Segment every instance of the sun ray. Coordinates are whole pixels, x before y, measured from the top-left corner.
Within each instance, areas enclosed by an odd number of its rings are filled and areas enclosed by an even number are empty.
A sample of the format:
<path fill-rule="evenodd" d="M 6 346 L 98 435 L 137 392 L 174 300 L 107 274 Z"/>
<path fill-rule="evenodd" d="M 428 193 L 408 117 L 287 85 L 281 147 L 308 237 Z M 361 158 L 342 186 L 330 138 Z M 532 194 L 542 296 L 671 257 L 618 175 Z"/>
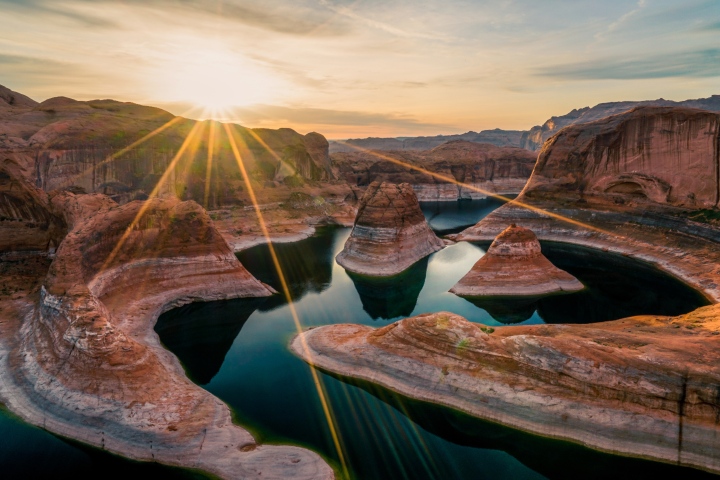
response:
<path fill-rule="evenodd" d="M 189 120 L 183 116 L 199 108 L 200 107 L 194 107 L 177 116 L 176 116 L 164 124 L 118 151 L 108 156 L 100 162 L 94 165 L 93 169 L 86 170 L 75 175 L 62 182 L 60 185 L 61 188 L 69 186 L 75 183 L 77 180 L 89 175 L 99 167 L 111 162 L 142 144 L 183 120 Z"/>
<path fill-rule="evenodd" d="M 238 165 L 256 214 L 262 233 L 266 240 L 272 260 L 280 281 L 282 291 L 286 299 L 296 328 L 298 333 L 302 333 L 302 326 L 290 292 L 289 286 L 272 243 L 271 238 L 263 217 L 261 209 L 254 192 L 250 179 L 246 170 L 232 130 L 230 124 L 224 123 L 223 125 L 233 154 Z M 336 423 L 328 401 L 324 386 L 315 368 L 309 368 L 320 399 L 322 408 L 327 421 L 335 448 L 342 466 L 343 472 L 346 478 L 350 478 L 339 435 L 336 427 Z M 313 358 L 303 336 L 300 336 L 302 347 L 307 353 L 309 358 Z M 310 364 L 315 365 L 311 360 Z"/>
<path fill-rule="evenodd" d="M 210 121 L 210 128 L 208 136 L 208 148 L 204 192 L 203 207 L 207 210 L 209 207 L 210 184 L 213 165 L 213 161 L 216 130 L 216 121 Z"/>
<path fill-rule="evenodd" d="M 518 206 L 549 217 L 577 226 L 610 236 L 617 236 L 617 234 L 604 230 L 600 228 L 535 206 L 515 199 L 486 190 L 476 186 L 459 181 L 452 177 L 431 171 L 426 169 L 394 158 L 386 155 L 341 141 L 337 142 L 354 149 L 374 156 L 380 159 L 429 175 L 433 177 L 456 185 L 500 200 L 506 202 L 512 202 L 514 206 Z"/>
<path fill-rule="evenodd" d="M 105 271 L 107 267 L 111 264 L 129 236 L 145 213 L 150 205 L 150 201 L 159 194 L 158 193 L 175 169 L 176 165 L 192 141 L 198 130 L 202 122 L 196 122 L 174 157 L 168 165 L 160 179 L 151 192 L 148 199 L 143 203 L 135 217 L 119 240 L 114 248 L 108 256 L 98 273 Z"/>

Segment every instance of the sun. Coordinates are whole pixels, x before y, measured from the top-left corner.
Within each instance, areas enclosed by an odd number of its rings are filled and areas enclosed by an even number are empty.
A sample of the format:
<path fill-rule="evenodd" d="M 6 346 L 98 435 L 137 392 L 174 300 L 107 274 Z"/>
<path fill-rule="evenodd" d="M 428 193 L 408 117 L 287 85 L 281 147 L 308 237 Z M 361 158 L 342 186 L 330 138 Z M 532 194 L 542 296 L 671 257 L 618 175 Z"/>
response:
<path fill-rule="evenodd" d="M 282 88 L 282 82 L 269 72 L 259 67 L 240 54 L 218 48 L 190 48 L 178 53 L 165 61 L 166 65 L 159 79 L 158 94 L 164 101 L 186 103 L 204 109 L 210 118 L 235 107 L 274 102 Z"/>

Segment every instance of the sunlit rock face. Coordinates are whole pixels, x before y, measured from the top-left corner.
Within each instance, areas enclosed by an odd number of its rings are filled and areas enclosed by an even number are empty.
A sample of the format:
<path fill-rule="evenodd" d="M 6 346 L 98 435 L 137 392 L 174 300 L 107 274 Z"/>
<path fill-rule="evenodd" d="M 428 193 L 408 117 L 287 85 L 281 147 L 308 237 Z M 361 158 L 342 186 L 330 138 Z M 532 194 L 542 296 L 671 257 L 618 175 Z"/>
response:
<path fill-rule="evenodd" d="M 4 159 L 0 152 L 0 252 L 18 251 L 33 252 L 46 252 L 55 250 L 66 233 L 66 226 L 62 217 L 53 213 L 46 193 L 36 187 L 27 180 L 23 174 L 21 167 L 13 160 L 8 158 Z"/>
<path fill-rule="evenodd" d="M 337 374 L 372 382 L 416 399 L 449 406 L 475 416 L 539 434 L 572 441 L 609 452 L 660 460 L 719 472 L 717 421 L 720 411 L 717 395 L 720 372 L 718 367 L 720 308 L 716 304 L 679 317 L 640 316 L 599 324 L 577 325 L 538 325 L 489 328 L 448 312 L 422 314 L 377 329 L 355 324 L 328 325 L 301 333 L 290 345 L 295 353 L 314 365 Z"/>
<path fill-rule="evenodd" d="M 493 194 L 517 194 L 522 190 L 534 167 L 536 154 L 523 149 L 459 140 L 446 143 L 430 150 L 423 151 L 353 152 L 332 154 L 333 165 L 338 177 L 352 185 L 365 186 L 374 181 L 386 181 L 396 183 L 410 183 L 420 201 L 471 199 L 485 198 Z"/>
<path fill-rule="evenodd" d="M 555 267 L 541 252 L 541 246 L 535 234 L 529 229 L 512 225 L 495 238 L 487 252 L 472 268 L 450 291 L 460 296 L 474 297 L 485 296 L 536 296 L 554 293 L 579 291 L 583 289 L 582 283 L 568 273 Z"/>
<path fill-rule="evenodd" d="M 720 199 L 720 178 L 718 173 L 720 166 L 720 114 L 695 109 L 662 107 L 641 107 L 628 112 L 585 124 L 569 126 L 550 139 L 540 152 L 536 168 L 523 193 L 527 199 L 564 198 L 578 200 L 593 196 L 612 200 L 619 204 L 635 204 L 645 202 L 663 205 L 691 208 L 711 208 L 717 206 Z"/>
<path fill-rule="evenodd" d="M 417 198 L 409 184 L 398 184 L 373 182 L 361 198 L 354 226 L 342 252 L 337 257 L 337 262 L 350 272 L 373 276 L 392 276 L 405 270 L 422 258 L 444 247 L 444 243 L 431 230 L 420 208 Z"/>
<path fill-rule="evenodd" d="M 12 158 L 26 170 L 28 180 L 45 191 L 77 186 L 87 193 L 104 193 L 120 203 L 146 198 L 159 186 L 156 193 L 174 195 L 183 200 L 193 200 L 209 208 L 248 201 L 243 196 L 244 182 L 223 124 L 209 121 L 199 122 L 179 117 L 157 108 L 110 100 L 99 100 L 83 102 L 63 97 L 53 98 L 38 104 L 16 92 L 0 87 L 0 157 Z M 330 179 L 332 175 L 327 140 L 318 133 L 300 134 L 290 129 L 249 129 L 233 124 L 230 128 L 242 160 L 253 181 L 261 185 L 268 183 L 278 184 Z"/>

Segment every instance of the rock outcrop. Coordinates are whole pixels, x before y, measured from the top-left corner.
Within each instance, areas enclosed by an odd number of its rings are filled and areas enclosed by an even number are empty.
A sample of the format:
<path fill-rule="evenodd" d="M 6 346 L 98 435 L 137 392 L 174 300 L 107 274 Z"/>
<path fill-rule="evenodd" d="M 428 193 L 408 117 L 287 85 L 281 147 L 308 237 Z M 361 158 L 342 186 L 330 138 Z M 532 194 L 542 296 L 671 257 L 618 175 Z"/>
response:
<path fill-rule="evenodd" d="M 372 276 L 391 276 L 401 273 L 422 258 L 444 247 L 444 243 L 432 231 L 427 223 L 411 186 L 405 183 L 398 185 L 386 182 L 373 182 L 367 189 L 360 201 L 358 211 L 352 231 L 342 251 L 336 258 L 337 262 L 347 270 L 353 273 Z"/>
<path fill-rule="evenodd" d="M 223 125 L 216 122 L 199 122 L 175 116 L 157 108 L 110 100 L 78 101 L 63 97 L 52 98 L 39 104 L 19 94 L 0 87 L 0 160 L 11 158 L 28 172 L 28 180 L 45 191 L 71 187 L 81 188 L 86 192 L 107 194 L 120 203 L 146 198 L 158 184 L 161 177 L 169 170 L 161 193 L 170 193 L 184 200 L 194 200 L 209 208 L 247 202 L 243 181 Z M 327 142 L 322 135 L 315 133 L 301 135 L 290 129 L 249 129 L 233 124 L 232 131 L 243 161 L 252 178 L 258 185 L 292 183 L 330 179 L 332 175 Z"/>
<path fill-rule="evenodd" d="M 523 193 L 526 198 L 562 198 L 588 201 L 589 196 L 604 197 L 619 203 L 653 202 L 658 204 L 691 208 L 710 208 L 718 206 L 720 194 L 720 114 L 696 109 L 660 107 L 641 107 L 628 112 L 585 124 L 570 126 L 564 129 L 547 142 L 539 154 L 536 168 Z"/>
<path fill-rule="evenodd" d="M 0 372 L 0 395 L 7 406 L 26 420 L 54 432 L 135 459 L 199 469 L 227 478 L 333 478 L 333 472 L 318 455 L 297 447 L 258 446 L 248 432 L 232 423 L 230 410 L 222 402 L 187 379 L 177 358 L 164 349 L 152 327 L 160 313 L 185 303 L 243 297 L 265 297 L 274 291 L 250 275 L 235 257 L 204 210 L 196 202 L 161 199 L 118 205 L 99 195 L 77 195 L 66 191 L 53 195 L 53 206 L 65 212 L 71 230 L 61 244 L 40 291 L 38 307 L 27 309 L 13 347 L 3 351 L 4 365 Z"/>
<path fill-rule="evenodd" d="M 14 161 L 10 159 L 3 159 L 0 155 L 0 252 L 14 251 L 37 252 L 53 252 L 60 243 L 66 232 L 66 226 L 62 217 L 53 213 L 46 193 L 28 182 L 23 174 L 21 167 Z"/>
<path fill-rule="evenodd" d="M 517 194 L 522 190 L 534 167 L 536 155 L 523 149 L 490 145 L 459 140 L 446 143 L 431 150 L 421 151 L 357 152 L 332 154 L 332 161 L 338 177 L 352 185 L 363 186 L 375 181 L 386 181 L 396 183 L 411 183 L 420 201 L 435 201 L 484 198 L 496 194 Z"/>
<path fill-rule="evenodd" d="M 452 407 L 478 417 L 546 436 L 573 441 L 607 452 L 647 458 L 719 472 L 717 424 L 720 414 L 717 387 L 720 382 L 719 354 L 720 350 L 720 307 L 715 305 L 678 317 L 636 317 L 600 324 L 511 326 L 494 329 L 470 322 L 457 315 L 445 312 L 415 316 L 378 329 L 350 324 L 330 325 L 303 332 L 292 341 L 291 349 L 312 365 L 341 375 L 369 381 L 414 398 Z"/>
<path fill-rule="evenodd" d="M 610 116 L 626 112 L 638 107 L 652 106 L 696 108 L 720 113 L 720 94 L 705 98 L 695 99 L 678 102 L 661 99 L 645 101 L 627 101 L 602 103 L 592 107 L 586 107 L 579 109 L 574 109 L 566 115 L 550 117 L 543 125 L 534 127 L 524 133 L 518 146 L 535 151 L 541 149 L 545 141 L 566 126 L 592 122 Z"/>
<path fill-rule="evenodd" d="M 477 261 L 470 271 L 451 288 L 450 292 L 466 297 L 497 296 L 540 296 L 554 293 L 579 291 L 584 288 L 581 282 L 568 273 L 554 266 L 542 253 L 539 241 L 531 230 L 512 224 L 496 237 L 485 255 Z"/>

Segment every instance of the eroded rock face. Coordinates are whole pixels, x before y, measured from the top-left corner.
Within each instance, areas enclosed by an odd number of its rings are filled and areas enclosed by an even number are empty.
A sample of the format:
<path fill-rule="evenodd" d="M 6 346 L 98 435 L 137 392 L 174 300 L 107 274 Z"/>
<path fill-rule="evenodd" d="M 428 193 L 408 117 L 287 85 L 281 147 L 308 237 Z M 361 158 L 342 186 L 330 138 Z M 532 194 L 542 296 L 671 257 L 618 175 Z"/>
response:
<path fill-rule="evenodd" d="M 245 202 L 242 179 L 223 125 L 217 122 L 199 122 L 175 116 L 160 109 L 124 102 L 101 100 L 82 102 L 63 97 L 52 98 L 39 104 L 19 94 L 0 87 L 0 158 L 12 158 L 28 172 L 27 179 L 45 191 L 77 186 L 88 193 L 104 193 L 121 203 L 148 197 L 166 171 L 170 171 L 159 193 L 169 193 L 185 200 L 193 200 L 209 208 Z M 331 179 L 331 174 L 327 140 L 318 133 L 302 135 L 290 129 L 249 129 L 233 124 L 232 131 L 243 161 L 253 180 L 262 186 L 265 182 L 284 182 L 289 176 L 299 182 Z M 207 158 L 212 150 L 212 160 Z"/>
<path fill-rule="evenodd" d="M 463 134 L 455 135 L 444 135 L 396 138 L 382 138 L 372 137 L 361 139 L 350 139 L 346 141 L 330 141 L 330 153 L 358 151 L 355 147 L 371 150 L 397 151 L 402 150 L 428 150 L 452 141 L 462 140 L 470 142 L 491 144 L 501 147 L 520 147 L 526 131 L 496 129 L 490 130 L 484 130 L 480 132 L 469 131 Z"/>
<path fill-rule="evenodd" d="M 467 297 L 494 296 L 537 296 L 561 292 L 571 292 L 584 289 L 582 283 L 568 273 L 555 267 L 541 252 L 541 246 L 535 234 L 529 229 L 512 225 L 496 237 L 487 252 L 457 284 L 451 288 L 450 292 Z"/>
<path fill-rule="evenodd" d="M 404 271 L 420 259 L 443 248 L 444 244 L 432 231 L 427 223 L 411 186 L 407 183 L 398 185 L 386 182 L 373 182 L 367 189 L 361 200 L 353 229 L 342 252 L 336 258 L 337 262 L 346 269 L 354 273 L 373 276 L 391 276 Z"/>
<path fill-rule="evenodd" d="M 523 193 L 527 199 L 556 198 L 561 197 L 572 200 L 588 200 L 593 196 L 611 199 L 618 203 L 651 203 L 689 208 L 708 208 L 717 207 L 720 196 L 720 114 L 700 110 L 664 107 L 644 107 L 585 124 L 569 126 L 550 139 L 540 152 L 536 168 Z"/>
<path fill-rule="evenodd" d="M 543 435 L 570 440 L 608 452 L 655 459 L 719 472 L 717 421 L 720 411 L 716 388 L 720 380 L 717 355 L 720 350 L 720 308 L 716 304 L 679 317 L 635 317 L 601 324 L 516 326 L 491 329 L 446 312 L 418 315 L 378 329 L 357 325 L 329 325 L 302 333 L 290 344 L 294 352 L 313 365 L 338 374 L 372 382 L 417 399 L 449 406 L 482 418 Z"/>
<path fill-rule="evenodd" d="M 429 201 L 485 198 L 494 194 L 517 194 L 522 190 L 534 167 L 536 154 L 519 148 L 499 147 L 489 144 L 458 140 L 446 143 L 430 150 L 422 151 L 354 152 L 332 154 L 333 165 L 337 172 L 337 176 L 352 185 L 364 186 L 374 181 L 383 181 L 411 184 L 420 201 Z"/>
<path fill-rule="evenodd" d="M 66 232 L 66 226 L 62 217 L 52 213 L 47 194 L 26 180 L 19 165 L 11 159 L 3 159 L 0 153 L 0 252 L 12 251 L 41 252 L 54 251 L 60 243 Z"/>
<path fill-rule="evenodd" d="M 71 230 L 62 243 L 39 292 L 39 306 L 26 314 L 17 345 L 10 355 L 12 382 L 3 377 L 1 394 L 11 408 L 31 423 L 131 458 L 201 469 L 226 478 L 332 478 L 333 472 L 318 455 L 298 447 L 257 446 L 250 433 L 233 424 L 229 409 L 221 401 L 188 380 L 175 356 L 163 349 L 152 327 L 160 313 L 185 303 L 244 297 L 265 297 L 274 291 L 248 273 L 214 227 L 207 213 L 196 202 L 161 199 L 119 205 L 100 195 L 77 195 L 66 191 L 53 194 L 53 207 L 64 212 Z"/>

